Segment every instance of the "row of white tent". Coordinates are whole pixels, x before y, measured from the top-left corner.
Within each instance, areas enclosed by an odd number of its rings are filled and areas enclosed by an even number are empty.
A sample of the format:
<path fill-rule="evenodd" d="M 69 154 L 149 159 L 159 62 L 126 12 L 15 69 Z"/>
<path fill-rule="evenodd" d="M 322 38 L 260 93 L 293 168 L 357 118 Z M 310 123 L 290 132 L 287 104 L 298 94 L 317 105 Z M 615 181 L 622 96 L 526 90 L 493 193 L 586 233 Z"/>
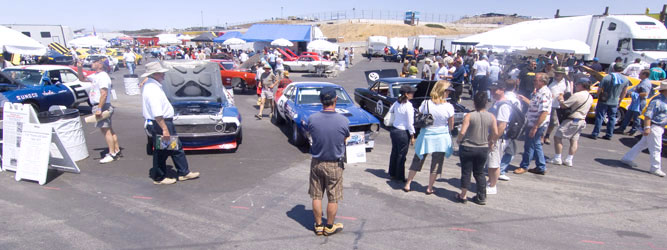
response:
<path fill-rule="evenodd" d="M 339 51 L 339 45 L 325 40 L 315 40 L 308 43 L 307 48 L 310 51 Z M 291 41 L 283 38 L 279 38 L 272 41 L 270 45 L 274 46 L 285 47 L 290 47 L 294 45 Z M 222 43 L 225 45 L 239 45 L 246 44 L 246 41 L 239 38 L 229 38 Z"/>

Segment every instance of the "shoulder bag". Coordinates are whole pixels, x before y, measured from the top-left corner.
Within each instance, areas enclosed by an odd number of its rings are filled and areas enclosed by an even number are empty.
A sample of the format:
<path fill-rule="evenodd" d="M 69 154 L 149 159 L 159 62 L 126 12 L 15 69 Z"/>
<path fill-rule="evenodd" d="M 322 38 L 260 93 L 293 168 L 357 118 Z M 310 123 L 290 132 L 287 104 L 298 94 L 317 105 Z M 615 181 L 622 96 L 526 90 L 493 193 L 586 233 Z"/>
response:
<path fill-rule="evenodd" d="M 396 103 L 392 104 L 389 110 L 385 116 L 384 117 L 383 122 L 386 127 L 390 127 L 393 126 L 393 123 L 395 119 L 394 114 L 394 108 Z"/>
<path fill-rule="evenodd" d="M 430 99 L 426 101 L 427 110 L 425 114 L 423 114 L 419 112 L 416 113 L 414 120 L 414 127 L 417 128 L 422 128 L 433 125 L 434 121 L 432 114 L 431 115 L 429 109 L 429 105 Z"/>
<path fill-rule="evenodd" d="M 560 108 L 556 110 L 559 123 L 561 123 L 565 120 L 569 118 L 571 114 L 585 105 L 590 97 L 590 95 L 588 95 L 586 100 L 580 105 L 576 109 L 568 108 Z"/>

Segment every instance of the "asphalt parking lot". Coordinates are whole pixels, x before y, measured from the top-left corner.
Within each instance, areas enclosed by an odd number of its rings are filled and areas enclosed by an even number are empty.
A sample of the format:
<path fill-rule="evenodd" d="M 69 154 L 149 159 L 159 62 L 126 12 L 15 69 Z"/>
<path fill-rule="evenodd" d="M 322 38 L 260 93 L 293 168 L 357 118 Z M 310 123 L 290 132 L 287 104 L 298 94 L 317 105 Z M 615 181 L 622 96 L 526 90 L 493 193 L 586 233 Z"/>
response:
<path fill-rule="evenodd" d="M 458 191 L 460 172 L 458 156 L 453 156 L 445 161 L 444 173 L 436 182 L 434 195 L 424 195 L 428 175 L 422 172 L 417 175 L 410 194 L 401 191 L 402 184 L 390 181 L 386 172 L 390 147 L 389 133 L 383 129 L 365 163 L 346 165 L 344 177 L 344 199 L 340 204 L 337 220 L 345 224 L 344 232 L 331 237 L 315 236 L 312 231 L 311 201 L 307 193 L 310 158 L 306 148 L 296 148 L 288 142 L 287 130 L 271 123 L 268 118 L 256 121 L 256 95 L 236 94 L 235 101 L 243 117 L 244 140 L 237 152 L 194 152 L 187 155 L 191 170 L 202 172 L 201 178 L 166 186 L 154 185 L 148 177 L 152 157 L 146 154 L 140 96 L 125 96 L 122 76 L 127 70 L 123 69 L 113 74 L 117 97 L 113 121 L 124 156 L 121 160 L 103 165 L 98 163 L 106 146 L 100 132 L 89 124 L 84 124 L 90 158 L 78 162 L 82 174 L 50 172 L 49 180 L 45 187 L 28 181 L 16 182 L 12 172 L 0 172 L 0 184 L 3 188 L 0 197 L 0 224 L 4 230 L 0 237 L 0 249 L 315 249 L 652 249 L 667 249 L 667 202 L 667 179 L 648 174 L 649 166 L 648 154 L 639 155 L 637 162 L 641 168 L 627 168 L 618 160 L 638 139 L 617 135 L 610 141 L 581 138 L 573 168 L 549 165 L 545 176 L 507 174 L 513 179 L 498 184 L 498 194 L 489 196 L 486 206 L 453 203 L 453 195 Z M 362 72 L 371 69 L 398 68 L 399 64 L 375 59 L 371 62 L 360 60 L 337 78 L 315 78 L 299 74 L 291 74 L 294 81 L 328 81 L 344 86 L 350 95 L 359 87 L 367 87 Z M 546 146 L 545 155 L 553 156 L 553 147 Z M 89 113 L 90 109 L 84 105 L 81 113 Z M 518 155 L 512 164 L 516 166 L 521 159 Z"/>

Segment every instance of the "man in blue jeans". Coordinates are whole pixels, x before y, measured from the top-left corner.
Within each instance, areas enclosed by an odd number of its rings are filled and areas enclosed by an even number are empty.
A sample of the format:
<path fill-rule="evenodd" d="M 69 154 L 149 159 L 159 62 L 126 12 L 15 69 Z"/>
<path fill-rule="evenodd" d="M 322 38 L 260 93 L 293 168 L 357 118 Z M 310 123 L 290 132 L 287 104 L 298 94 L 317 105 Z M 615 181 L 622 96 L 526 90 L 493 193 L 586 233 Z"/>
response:
<path fill-rule="evenodd" d="M 536 174 L 544 175 L 546 171 L 546 164 L 542 146 L 542 138 L 548 126 L 548 118 L 551 112 L 552 94 L 547 85 L 549 78 L 546 73 L 537 73 L 535 77 L 534 84 L 536 91 L 530 100 L 522 95 L 518 96 L 520 100 L 529 104 L 528 110 L 526 114 L 525 141 L 524 146 L 524 150 L 520 167 L 514 170 L 514 174 L 522 174 L 526 172 L 530 172 Z M 536 167 L 528 170 L 529 164 L 535 157 Z"/>
<path fill-rule="evenodd" d="M 624 66 L 619 63 L 613 65 L 615 72 L 605 76 L 600 82 L 598 90 L 598 102 L 595 111 L 595 126 L 589 138 L 596 140 L 600 131 L 604 117 L 608 117 L 606 133 L 603 139 L 610 140 L 612 137 L 614 129 L 616 123 L 618 107 L 623 98 L 626 94 L 628 86 L 630 86 L 630 83 L 628 79 L 620 73 L 624 70 Z"/>

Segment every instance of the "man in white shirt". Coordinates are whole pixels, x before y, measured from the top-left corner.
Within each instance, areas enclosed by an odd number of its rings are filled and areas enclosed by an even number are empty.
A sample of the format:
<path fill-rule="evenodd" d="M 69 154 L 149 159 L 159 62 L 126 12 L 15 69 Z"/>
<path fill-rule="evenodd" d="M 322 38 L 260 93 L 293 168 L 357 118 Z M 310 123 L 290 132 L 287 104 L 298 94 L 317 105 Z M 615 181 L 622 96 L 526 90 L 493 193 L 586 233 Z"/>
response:
<path fill-rule="evenodd" d="M 490 64 L 488 63 L 488 59 L 485 55 L 480 58 L 482 59 L 475 62 L 472 68 L 472 74 L 474 77 L 472 83 L 472 97 L 479 91 L 486 91 L 486 84 L 489 73 Z"/>
<path fill-rule="evenodd" d="M 92 63 L 91 68 L 96 72 L 86 77 L 82 72 L 83 66 L 83 62 L 79 61 L 77 63 L 77 72 L 80 81 L 84 81 L 92 83 L 89 93 L 89 100 L 92 105 L 92 112 L 95 116 L 97 120 L 96 127 L 100 129 L 105 138 L 108 148 L 108 152 L 99 162 L 103 164 L 118 160 L 121 155 L 117 136 L 112 128 L 112 117 L 114 109 L 111 103 L 111 97 L 110 93 L 112 84 L 111 79 L 104 69 L 103 61 L 107 58 L 102 57 L 102 58 Z"/>
<path fill-rule="evenodd" d="M 128 70 L 130 75 L 134 75 L 134 71 L 136 66 L 135 61 L 136 63 L 136 56 L 134 52 L 133 52 L 128 48 L 124 54 L 123 55 L 123 59 Z"/>
<path fill-rule="evenodd" d="M 241 63 L 245 63 L 249 58 L 247 53 L 244 51 L 240 54 L 239 58 L 241 62 Z"/>
<path fill-rule="evenodd" d="M 436 72 L 435 77 L 435 81 L 448 79 L 447 78 L 448 75 L 449 77 L 449 70 L 444 62 L 438 62 L 439 67 Z"/>
<path fill-rule="evenodd" d="M 629 65 L 624 69 L 623 74 L 630 77 L 637 78 L 638 80 L 640 72 L 645 68 L 641 65 L 641 59 L 639 58 L 637 58 L 633 63 Z"/>
<path fill-rule="evenodd" d="M 565 78 L 567 71 L 564 67 L 557 67 L 554 71 L 554 76 L 548 86 L 552 94 L 552 109 L 550 115 L 548 128 L 543 140 L 543 143 L 549 145 L 550 143 L 550 135 L 554 128 L 558 127 L 560 125 L 558 119 L 557 112 L 556 110 L 560 108 L 560 102 L 558 101 L 559 97 L 562 97 L 566 92 L 570 92 L 569 81 Z"/>
<path fill-rule="evenodd" d="M 432 73 L 431 70 L 431 60 L 428 58 L 426 58 L 422 67 L 422 79 L 429 80 L 431 80 Z"/>
<path fill-rule="evenodd" d="M 140 77 L 147 77 L 143 84 L 142 97 L 143 104 L 142 109 L 143 116 L 147 121 L 147 128 L 151 133 L 153 140 L 169 141 L 170 137 L 177 135 L 173 123 L 174 110 L 162 88 L 161 81 L 164 81 L 165 73 L 169 70 L 161 66 L 160 62 L 151 62 L 146 65 L 147 72 Z M 169 156 L 171 156 L 178 173 L 178 180 L 183 181 L 198 178 L 201 173 L 189 171 L 188 163 L 183 149 L 175 150 L 159 150 L 155 149 L 153 153 L 153 167 L 149 170 L 149 175 L 154 184 L 172 184 L 176 182 L 176 179 L 167 177 L 166 174 L 167 170 L 166 161 Z"/>

